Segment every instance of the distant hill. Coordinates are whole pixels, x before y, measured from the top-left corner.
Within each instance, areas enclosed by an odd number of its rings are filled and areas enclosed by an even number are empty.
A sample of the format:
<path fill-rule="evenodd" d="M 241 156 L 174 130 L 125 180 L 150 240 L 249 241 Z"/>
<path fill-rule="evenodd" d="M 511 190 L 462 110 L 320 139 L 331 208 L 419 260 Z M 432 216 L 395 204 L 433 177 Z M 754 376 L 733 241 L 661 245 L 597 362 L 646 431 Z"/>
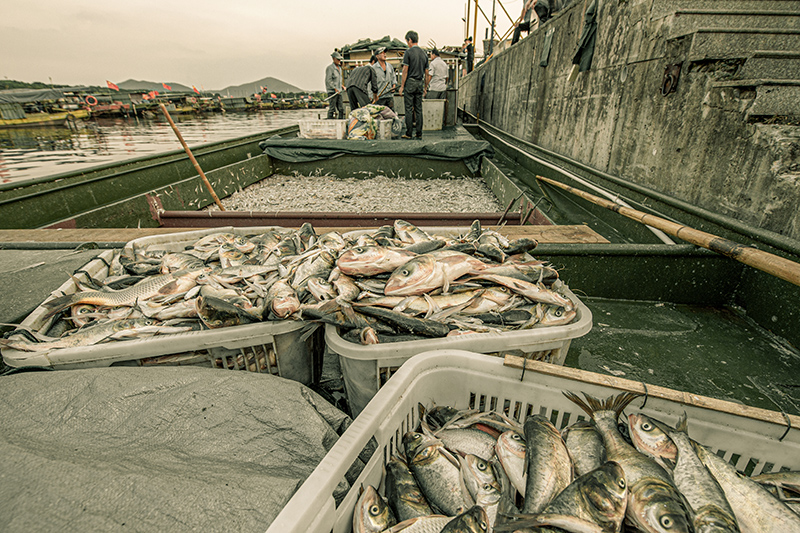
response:
<path fill-rule="evenodd" d="M 268 77 L 236 86 L 230 86 L 215 92 L 219 92 L 223 96 L 231 95 L 229 96 L 240 97 L 247 96 L 259 91 L 262 86 L 266 88 L 267 92 L 276 93 L 280 92 L 291 93 L 300 93 L 307 92 L 302 89 L 272 77 Z"/>
<path fill-rule="evenodd" d="M 148 91 L 155 90 L 161 92 L 165 91 L 165 90 L 161 82 L 154 82 L 142 80 L 133 80 L 131 79 L 117 84 L 121 89 L 131 91 Z M 172 91 L 179 92 L 191 92 L 193 88 L 174 82 L 164 82 L 170 86 Z"/>

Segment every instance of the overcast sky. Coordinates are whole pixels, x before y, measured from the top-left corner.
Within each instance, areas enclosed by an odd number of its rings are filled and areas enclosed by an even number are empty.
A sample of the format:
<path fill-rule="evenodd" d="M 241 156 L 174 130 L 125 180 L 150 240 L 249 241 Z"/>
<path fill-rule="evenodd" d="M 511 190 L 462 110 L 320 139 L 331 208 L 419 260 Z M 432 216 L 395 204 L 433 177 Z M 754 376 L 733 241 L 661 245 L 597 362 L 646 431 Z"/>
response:
<path fill-rule="evenodd" d="M 271 76 L 306 90 L 322 90 L 324 71 L 334 48 L 353 43 L 363 38 L 379 39 L 387 35 L 402 41 L 407 30 L 412 29 L 419 33 L 422 47 L 432 40 L 438 45 L 462 45 L 465 34 L 464 18 L 467 0 L 401 0 L 394 2 L 346 0 L 95 0 L 0 0 L 0 76 L 13 80 L 75 85 L 104 85 L 106 80 L 120 82 L 130 79 L 180 83 L 214 90 Z M 507 0 L 502 3 L 511 15 L 517 17 L 523 0 Z M 498 27 L 505 31 L 511 24 L 497 5 Z M 478 0 L 482 10 L 491 17 L 492 0 Z M 479 13 L 478 38 L 483 39 L 487 25 Z"/>

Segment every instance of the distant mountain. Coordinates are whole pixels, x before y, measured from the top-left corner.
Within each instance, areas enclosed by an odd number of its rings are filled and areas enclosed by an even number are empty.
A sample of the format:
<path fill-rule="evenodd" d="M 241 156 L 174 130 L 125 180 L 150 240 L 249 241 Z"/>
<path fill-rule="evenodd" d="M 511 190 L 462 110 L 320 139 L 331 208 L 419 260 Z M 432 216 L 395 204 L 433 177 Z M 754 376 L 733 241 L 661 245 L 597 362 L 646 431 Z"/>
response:
<path fill-rule="evenodd" d="M 260 87 L 265 87 L 267 92 L 274 93 L 284 92 L 289 93 L 295 92 L 300 93 L 307 92 L 302 89 L 272 77 L 268 77 L 236 86 L 230 86 L 218 91 L 221 95 L 239 97 L 248 96 L 260 91 Z"/>
<path fill-rule="evenodd" d="M 140 80 L 133 80 L 131 79 L 117 84 L 121 89 L 131 91 L 139 91 L 137 90 L 148 91 L 155 90 L 163 93 L 165 90 L 162 84 L 163 83 Z M 179 92 L 192 92 L 192 88 L 175 82 L 164 82 L 170 86 L 172 91 Z"/>

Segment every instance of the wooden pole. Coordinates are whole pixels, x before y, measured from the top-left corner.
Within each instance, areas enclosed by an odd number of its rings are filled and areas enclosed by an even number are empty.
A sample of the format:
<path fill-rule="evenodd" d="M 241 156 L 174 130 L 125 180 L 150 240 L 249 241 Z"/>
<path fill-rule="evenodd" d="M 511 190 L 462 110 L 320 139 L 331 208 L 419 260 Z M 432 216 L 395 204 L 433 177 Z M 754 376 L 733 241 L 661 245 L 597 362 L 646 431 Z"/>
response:
<path fill-rule="evenodd" d="M 159 107 L 167 119 L 177 137 L 190 159 L 216 204 L 221 211 L 225 211 L 225 209 L 199 164 L 193 155 L 190 149 L 184 140 L 176 125 L 172 119 L 163 103 L 159 103 Z"/>
<path fill-rule="evenodd" d="M 661 230 L 668 234 L 690 243 L 713 251 L 768 273 L 779 278 L 794 284 L 800 286 L 800 264 L 779 256 L 708 233 L 630 208 L 615 203 L 548 178 L 536 175 L 537 179 L 565 190 L 598 205 L 607 208 L 633 220 Z"/>

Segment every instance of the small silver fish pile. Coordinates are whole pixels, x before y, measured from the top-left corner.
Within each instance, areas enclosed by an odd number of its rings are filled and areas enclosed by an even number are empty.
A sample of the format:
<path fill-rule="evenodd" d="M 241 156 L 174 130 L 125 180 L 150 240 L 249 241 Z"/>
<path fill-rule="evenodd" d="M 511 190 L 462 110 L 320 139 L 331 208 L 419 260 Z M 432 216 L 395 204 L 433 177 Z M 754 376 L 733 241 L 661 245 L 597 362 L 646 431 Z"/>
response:
<path fill-rule="evenodd" d="M 571 532 L 575 533 L 636 532 L 659 533 L 800 532 L 800 516 L 794 507 L 800 500 L 800 472 L 781 472 L 748 478 L 737 472 L 734 467 L 688 436 L 685 416 L 675 429 L 641 414 L 629 415 L 630 433 L 635 447 L 618 431 L 618 415 L 638 394 L 625 393 L 603 400 L 563 393 L 588 413 L 590 421 L 581 420 L 560 431 L 542 415 L 529 415 L 522 424 L 494 412 L 459 411 L 442 405 L 427 411 L 420 405 L 420 427 L 403 435 L 401 452 L 386 463 L 383 496 L 373 487 L 366 487 L 354 507 L 353 533 L 404 532 Z"/>
<path fill-rule="evenodd" d="M 572 301 L 551 287 L 558 279 L 557 271 L 527 254 L 538 244 L 529 238 L 509 241 L 493 230 L 483 230 L 477 220 L 466 235 L 450 240 L 431 236 L 408 222 L 397 220 L 393 224 L 348 240 L 336 231 L 320 235 L 306 222 L 297 230 L 275 229 L 247 236 L 224 233 L 209 234 L 181 251 L 165 251 L 163 245 L 141 250 L 130 244 L 116 255 L 102 283 L 83 274 L 72 277 L 79 291 L 49 300 L 42 304 L 52 321 L 46 335 L 19 331 L 7 339 L 0 339 L 0 345 L 28 352 L 89 345 L 112 340 L 203 329 L 219 328 L 262 321 L 291 319 L 331 323 L 343 327 L 356 342 L 373 343 L 566 324 L 577 315 Z"/>

